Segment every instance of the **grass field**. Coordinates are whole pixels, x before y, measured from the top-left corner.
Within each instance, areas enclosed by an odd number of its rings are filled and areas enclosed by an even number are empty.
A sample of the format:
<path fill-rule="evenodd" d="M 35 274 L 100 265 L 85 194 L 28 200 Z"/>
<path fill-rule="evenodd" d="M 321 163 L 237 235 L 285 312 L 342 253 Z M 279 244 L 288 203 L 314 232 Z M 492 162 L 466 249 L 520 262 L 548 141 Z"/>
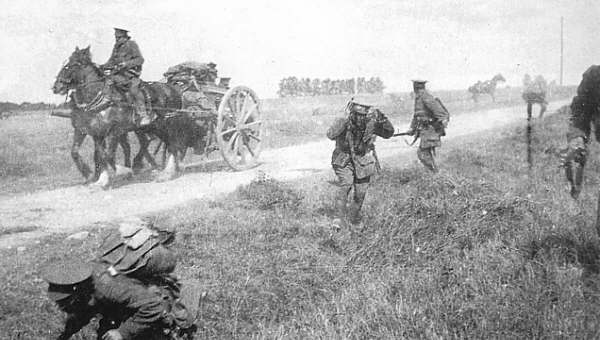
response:
<path fill-rule="evenodd" d="M 488 339 L 591 339 L 600 337 L 600 243 L 594 229 L 596 196 L 600 182 L 599 146 L 593 144 L 586 170 L 585 187 L 578 204 L 569 197 L 563 174 L 558 168 L 557 152 L 565 143 L 566 116 L 559 113 L 535 124 L 533 172 L 527 173 L 523 127 L 512 127 L 506 130 L 447 143 L 440 151 L 441 174 L 426 174 L 419 165 L 405 169 L 386 169 L 368 191 L 363 230 L 333 232 L 330 227 L 333 193 L 324 178 L 310 178 L 299 182 L 283 183 L 263 177 L 229 195 L 212 202 L 197 202 L 151 217 L 157 222 L 178 226 L 177 251 L 181 259 L 178 269 L 180 278 L 200 280 L 208 295 L 201 305 L 199 338 L 240 339 L 438 339 L 445 338 Z M 92 230 L 91 236 L 82 241 L 66 241 L 63 235 L 54 235 L 24 249 L 2 250 L 0 290 L 4 295 L 0 302 L 0 333 L 11 339 L 46 339 L 60 330 L 61 316 L 44 295 L 45 284 L 38 277 L 43 263 L 68 256 L 90 258 L 106 230 Z M 75 339 L 85 339 L 93 332 L 89 327 Z"/>
<path fill-rule="evenodd" d="M 82 183 L 83 179 L 78 172 L 71 159 L 72 128 L 68 119 L 48 116 L 48 112 L 22 112 L 0 122 L 0 193 L 13 193 L 37 191 Z M 312 97 L 268 99 L 263 102 L 262 109 L 265 125 L 264 147 L 273 148 L 303 143 L 324 137 L 326 129 L 335 117 L 341 115 L 349 96 L 331 96 L 327 97 Z M 497 100 L 494 104 L 489 97 L 482 97 L 480 103 L 474 104 L 466 91 L 445 91 L 437 93 L 447 106 L 452 115 L 483 109 L 522 104 L 519 88 L 502 88 L 497 90 Z M 412 111 L 412 100 L 409 93 L 358 96 L 355 100 L 380 106 L 396 125 L 408 124 Z M 80 152 L 91 165 L 93 143 L 89 136 Z M 566 93 L 556 95 L 554 99 L 565 98 L 571 95 L 573 87 L 565 87 Z M 133 152 L 132 157 L 138 149 L 135 137 L 131 137 Z M 188 161 L 192 162 L 200 160 L 199 156 L 188 155 Z M 118 162 L 122 164 L 122 152 L 117 151 Z M 211 157 L 221 158 L 217 151 Z"/>

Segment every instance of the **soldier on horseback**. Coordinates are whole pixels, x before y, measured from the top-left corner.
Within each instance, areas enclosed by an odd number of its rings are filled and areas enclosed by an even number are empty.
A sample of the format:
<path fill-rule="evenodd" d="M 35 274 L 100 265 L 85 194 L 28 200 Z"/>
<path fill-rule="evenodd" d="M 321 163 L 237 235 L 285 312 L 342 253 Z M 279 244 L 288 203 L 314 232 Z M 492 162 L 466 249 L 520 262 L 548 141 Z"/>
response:
<path fill-rule="evenodd" d="M 111 73 L 106 83 L 103 94 L 109 94 L 112 87 L 126 95 L 129 102 L 134 102 L 134 108 L 138 118 L 138 125 L 145 126 L 152 122 L 151 114 L 148 113 L 145 106 L 145 98 L 143 93 L 140 88 L 140 76 L 144 60 L 137 44 L 130 37 L 127 30 L 119 28 L 114 28 L 115 32 L 115 43 L 109 60 L 104 64 L 99 67 L 104 70 L 111 70 Z"/>

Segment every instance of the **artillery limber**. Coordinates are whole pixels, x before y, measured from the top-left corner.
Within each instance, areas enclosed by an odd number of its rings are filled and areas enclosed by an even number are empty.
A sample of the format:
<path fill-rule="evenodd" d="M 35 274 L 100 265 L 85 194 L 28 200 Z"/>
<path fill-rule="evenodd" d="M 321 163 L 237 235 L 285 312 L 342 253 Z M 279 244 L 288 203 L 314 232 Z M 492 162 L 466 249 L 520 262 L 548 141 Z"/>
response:
<path fill-rule="evenodd" d="M 164 75 L 168 84 L 175 85 L 181 89 L 183 105 L 182 109 L 168 114 L 173 115 L 185 114 L 191 116 L 196 124 L 200 126 L 205 132 L 201 138 L 204 140 L 196 144 L 202 146 L 203 150 L 195 149 L 195 154 L 207 154 L 218 149 L 227 163 L 235 170 L 243 170 L 256 165 L 261 147 L 261 121 L 259 99 L 253 90 L 244 86 L 229 87 L 230 78 L 221 78 L 216 82 L 217 76 L 216 65 L 212 63 L 207 64 L 192 62 L 187 62 L 171 67 Z"/>
<path fill-rule="evenodd" d="M 164 74 L 166 83 L 173 88 L 177 88 L 181 98 L 181 104 L 174 110 L 154 106 L 161 114 L 154 124 L 147 128 L 141 129 L 142 132 L 158 135 L 162 141 L 160 145 L 171 139 L 173 134 L 182 136 L 177 137 L 177 158 L 174 171 L 178 171 L 178 161 L 182 160 L 188 147 L 193 147 L 196 154 L 206 155 L 218 150 L 229 166 L 235 170 L 243 170 L 255 166 L 260 152 L 262 135 L 259 99 L 253 90 L 244 86 L 229 87 L 230 78 L 221 77 L 217 83 L 217 71 L 213 63 L 206 64 L 193 62 L 187 62 L 172 67 Z M 72 112 L 54 111 L 50 115 L 72 119 Z M 145 149 L 141 153 L 155 166 L 154 160 Z M 170 125 L 169 121 L 180 121 L 179 125 Z M 149 87 L 153 86 L 151 81 L 142 86 Z M 173 177 L 174 173 L 162 177 L 169 179 Z M 137 155 L 138 161 L 133 164 L 141 163 L 141 156 Z M 168 134 L 159 135 L 161 131 Z M 84 171 L 86 177 L 89 171 Z M 84 136 L 78 143 L 82 143 Z M 169 151 L 172 155 L 173 148 Z"/>

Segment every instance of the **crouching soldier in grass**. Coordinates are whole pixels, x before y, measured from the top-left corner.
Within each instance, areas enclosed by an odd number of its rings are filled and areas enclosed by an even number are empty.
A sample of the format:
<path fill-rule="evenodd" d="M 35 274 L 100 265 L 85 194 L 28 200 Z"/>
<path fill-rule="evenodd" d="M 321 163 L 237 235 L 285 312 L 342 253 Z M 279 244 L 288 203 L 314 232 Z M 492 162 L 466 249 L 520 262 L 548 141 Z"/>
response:
<path fill-rule="evenodd" d="M 118 230 L 105 240 L 100 255 L 95 261 L 86 263 L 75 259 L 69 259 L 48 265 L 43 272 L 44 279 L 49 283 L 48 295 L 67 316 L 64 329 L 57 339 L 69 339 L 96 316 L 100 316 L 97 338 L 102 340 L 141 339 L 190 339 L 196 329 L 194 322 L 195 313 L 191 312 L 199 302 L 184 301 L 180 283 L 171 274 L 175 268 L 176 261 L 175 256 L 168 247 L 174 236 L 170 231 L 163 232 L 150 228 L 140 220 L 135 219 L 122 222 Z M 192 308 L 186 308 L 186 304 Z"/>
<path fill-rule="evenodd" d="M 445 136 L 445 132 L 449 119 L 449 114 L 438 99 L 433 97 L 425 88 L 426 80 L 413 80 L 414 98 L 414 114 L 408 135 L 414 135 L 421 140 L 417 153 L 418 158 L 425 167 L 433 172 L 439 172 L 435 162 L 435 149 L 441 146 L 441 136 Z"/>
<path fill-rule="evenodd" d="M 378 163 L 375 152 L 374 140 L 376 136 L 390 138 L 394 132 L 394 127 L 384 114 L 370 106 L 360 104 L 350 101 L 346 108 L 347 117 L 337 119 L 327 131 L 327 137 L 337 143 L 332 155 L 332 167 L 338 179 L 339 190 L 336 195 L 336 218 L 333 226 L 341 227 L 346 225 L 348 196 L 352 188 L 354 195 L 350 207 L 349 221 L 353 224 L 360 224 L 360 211 L 365 198 L 371 177 L 377 171 Z"/>

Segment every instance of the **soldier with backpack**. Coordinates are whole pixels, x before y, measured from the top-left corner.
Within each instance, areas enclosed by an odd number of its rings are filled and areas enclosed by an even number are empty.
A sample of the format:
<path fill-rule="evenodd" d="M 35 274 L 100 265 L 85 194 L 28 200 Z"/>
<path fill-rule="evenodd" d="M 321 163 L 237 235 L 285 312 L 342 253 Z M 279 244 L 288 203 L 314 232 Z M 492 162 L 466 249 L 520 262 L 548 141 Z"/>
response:
<path fill-rule="evenodd" d="M 148 223 L 136 218 L 123 221 L 116 232 L 110 234 L 101 247 L 99 256 L 93 261 L 88 262 L 72 259 L 48 265 L 43 272 L 44 279 L 49 283 L 48 295 L 67 316 L 65 327 L 57 339 L 68 339 L 89 323 L 92 317 L 99 315 L 98 339 L 107 340 L 134 339 L 183 339 L 190 338 L 195 330 L 194 315 L 185 305 L 181 294 L 181 285 L 173 274 L 177 260 L 175 254 L 169 247 L 174 238 L 173 231 L 152 228 Z"/>
<path fill-rule="evenodd" d="M 441 136 L 445 136 L 445 130 L 449 121 L 449 114 L 439 99 L 432 96 L 425 88 L 426 80 L 413 80 L 414 98 L 414 114 L 409 131 L 405 134 L 417 136 L 415 138 L 420 138 L 420 144 L 417 153 L 418 158 L 426 168 L 435 173 L 439 171 L 435 163 L 435 148 L 441 147 Z"/>

